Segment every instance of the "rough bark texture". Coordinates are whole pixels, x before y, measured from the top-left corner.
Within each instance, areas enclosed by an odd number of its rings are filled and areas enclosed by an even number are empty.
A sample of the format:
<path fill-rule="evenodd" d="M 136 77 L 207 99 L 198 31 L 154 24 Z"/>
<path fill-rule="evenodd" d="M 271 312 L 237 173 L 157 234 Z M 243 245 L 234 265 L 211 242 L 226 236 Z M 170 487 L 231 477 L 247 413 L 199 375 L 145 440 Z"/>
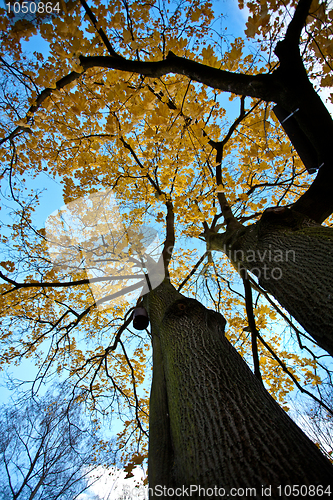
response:
<path fill-rule="evenodd" d="M 149 456 L 149 476 L 151 484 L 160 484 L 173 485 L 173 480 L 172 471 L 174 458 L 170 435 L 170 421 L 167 398 L 166 385 L 160 341 L 158 336 L 153 335 L 153 377 L 151 391 L 149 418 L 149 442 L 154 443 L 153 447 L 150 443 Z"/>
<path fill-rule="evenodd" d="M 271 498 L 288 498 L 279 494 L 276 486 L 285 484 L 328 485 L 333 481 L 333 468 L 317 448 L 289 418 L 258 381 L 240 356 L 224 336 L 225 319 L 219 314 L 208 310 L 196 300 L 185 298 L 175 290 L 169 282 L 165 281 L 146 296 L 145 301 L 150 317 L 154 339 L 158 339 L 158 356 L 154 356 L 154 371 L 150 407 L 149 480 L 151 489 L 158 485 L 174 488 L 188 488 L 192 485 L 203 488 L 226 488 L 226 499 L 231 488 L 256 488 L 256 495 L 252 494 L 252 498 L 262 498 L 262 487 L 272 487 Z M 235 498 L 246 498 L 250 494 L 243 493 Z M 158 498 L 150 489 L 150 497 Z M 194 493 L 191 498 L 199 498 L 199 494 Z M 205 497 L 201 490 L 200 498 Z M 218 498 L 217 494 L 209 498 Z M 164 390 L 165 396 L 160 398 Z"/>
<path fill-rule="evenodd" d="M 214 250 L 221 250 L 225 252 L 239 269 L 244 267 L 258 276 L 260 285 L 275 297 L 282 306 L 294 317 L 322 348 L 333 355 L 333 267 L 332 263 L 333 251 L 333 229 L 319 225 L 289 209 L 266 210 L 259 223 L 241 229 L 230 236 L 226 234 L 214 234 L 209 236 L 209 249 Z"/>

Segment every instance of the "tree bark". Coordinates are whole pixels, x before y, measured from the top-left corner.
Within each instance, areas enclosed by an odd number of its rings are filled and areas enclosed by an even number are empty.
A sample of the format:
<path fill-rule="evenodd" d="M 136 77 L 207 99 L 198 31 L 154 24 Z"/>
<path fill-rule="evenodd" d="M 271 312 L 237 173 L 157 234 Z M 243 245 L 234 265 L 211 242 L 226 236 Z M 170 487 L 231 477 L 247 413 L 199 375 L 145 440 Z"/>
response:
<path fill-rule="evenodd" d="M 333 269 L 332 265 L 333 249 L 333 229 L 319 225 L 293 210 L 281 208 L 266 210 L 259 222 L 250 226 L 244 227 L 230 234 L 211 234 L 207 236 L 209 250 L 224 250 L 239 271 L 243 267 L 258 277 L 260 286 L 272 294 L 285 309 L 292 315 L 323 349 L 333 355 Z"/>
<path fill-rule="evenodd" d="M 242 488 L 235 498 L 248 498 L 247 488 L 253 488 L 251 498 L 263 498 L 262 489 L 271 487 L 271 498 L 287 498 L 283 493 L 279 495 L 278 486 L 287 484 L 312 485 L 329 485 L 333 479 L 333 468 L 329 462 L 278 405 L 255 377 L 244 361 L 224 336 L 225 321 L 222 315 L 207 309 L 194 299 L 184 298 L 166 279 L 161 285 L 146 296 L 145 301 L 152 327 L 153 338 L 157 340 L 159 353 L 154 358 L 153 385 L 150 404 L 149 481 L 150 498 L 164 498 L 172 496 L 173 491 L 166 492 L 164 488 L 174 488 L 175 498 L 185 498 L 192 485 L 192 498 L 227 498 L 231 488 Z M 164 391 L 163 404 L 159 405 Z M 158 421 L 165 423 L 159 428 Z M 199 487 L 207 489 L 199 491 Z"/>

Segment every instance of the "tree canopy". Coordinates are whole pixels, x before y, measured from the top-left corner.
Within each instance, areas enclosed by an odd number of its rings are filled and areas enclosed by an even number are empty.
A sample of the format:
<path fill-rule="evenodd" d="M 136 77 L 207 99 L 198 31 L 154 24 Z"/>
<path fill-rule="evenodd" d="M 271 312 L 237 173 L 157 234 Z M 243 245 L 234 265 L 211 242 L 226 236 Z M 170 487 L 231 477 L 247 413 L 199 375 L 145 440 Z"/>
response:
<path fill-rule="evenodd" d="M 131 467 L 147 457 L 151 341 L 150 330 L 136 331 L 132 325 L 132 312 L 137 303 L 130 295 L 107 301 L 100 308 L 94 283 L 108 281 L 107 273 L 89 275 L 88 257 L 105 247 L 104 258 L 118 258 L 131 235 L 138 235 L 143 225 L 153 228 L 160 236 L 164 272 L 176 289 L 224 315 L 227 321 L 226 335 L 278 403 L 288 410 L 288 394 L 296 387 L 321 402 L 326 413 L 333 412 L 321 388 L 331 382 L 331 372 L 325 353 L 318 345 L 332 353 L 332 344 L 318 334 L 299 304 L 289 311 L 289 300 L 282 277 L 286 258 L 294 262 L 294 254 L 273 245 L 261 249 L 251 241 L 254 230 L 265 236 L 273 219 L 297 236 L 299 228 L 317 244 L 315 232 L 319 226 L 330 249 L 332 244 L 330 215 L 333 211 L 331 142 L 333 121 L 317 91 L 332 88 L 332 10 L 329 3 L 315 0 L 246 2 L 249 15 L 244 38 L 232 36 L 221 3 L 205 1 L 131 0 L 49 2 L 54 10 L 20 15 L 1 8 L 1 179 L 3 206 L 1 290 L 1 361 L 3 368 L 29 357 L 38 365 L 38 379 L 46 380 L 55 373 L 66 375 L 92 410 L 118 415 L 124 426 L 117 436 L 122 460 Z M 62 260 L 53 259 L 49 232 L 34 223 L 40 196 L 38 189 L 45 173 L 62 183 L 64 201 L 85 227 L 91 226 L 91 202 L 112 193 L 125 234 L 116 234 L 114 213 L 106 226 L 98 221 L 98 246 L 83 248 L 79 237 Z M 330 294 L 320 310 L 308 281 L 306 293 L 299 296 L 316 322 L 332 317 Z M 277 117 L 276 105 L 292 120 L 309 150 L 304 154 L 286 134 Z M 265 277 L 257 261 L 270 260 Z M 325 244 L 318 260 L 330 259 Z M 267 282 L 282 286 L 282 292 L 270 290 Z M 59 225 L 50 233 L 61 232 L 62 214 L 57 214 Z M 34 41 L 37 49 L 31 54 L 26 50 Z M 125 285 L 113 282 L 112 293 Z M 330 282 L 330 266 L 322 272 Z"/>

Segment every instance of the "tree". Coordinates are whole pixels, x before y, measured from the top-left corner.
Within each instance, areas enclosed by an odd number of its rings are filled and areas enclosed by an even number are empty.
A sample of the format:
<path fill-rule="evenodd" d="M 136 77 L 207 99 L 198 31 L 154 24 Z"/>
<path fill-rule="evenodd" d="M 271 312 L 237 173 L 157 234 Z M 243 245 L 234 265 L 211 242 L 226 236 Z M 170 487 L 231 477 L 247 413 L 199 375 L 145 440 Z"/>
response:
<path fill-rule="evenodd" d="M 301 421 L 301 426 L 304 431 L 317 445 L 330 460 L 333 453 L 332 432 L 332 417 L 330 413 L 323 411 L 323 408 L 317 403 L 306 404 L 305 402 L 301 403 L 299 402 L 293 405 L 293 410 L 296 415 L 296 422 Z"/>
<path fill-rule="evenodd" d="M 48 391 L 43 397 L 36 399 L 16 401 L 11 405 L 2 405 L 0 416 L 1 435 L 0 440 L 1 459 L 0 494 L 2 499 L 72 499 L 76 498 L 89 487 L 89 476 L 96 467 L 93 463 L 94 457 L 94 450 L 97 444 L 96 430 L 83 419 L 82 405 L 77 403 L 71 404 L 68 390 L 64 387 Z"/>
<path fill-rule="evenodd" d="M 251 372 L 223 335 L 224 323 L 220 314 L 207 310 L 195 300 L 185 298 L 166 283 L 149 294 L 149 308 L 155 345 L 154 373 L 150 407 L 150 433 L 149 478 L 151 487 L 155 489 L 159 485 L 190 488 L 192 484 L 204 488 L 204 495 L 210 496 L 208 490 L 216 485 L 233 494 L 239 488 L 253 487 L 259 495 L 263 486 L 273 486 L 273 497 L 278 498 L 277 487 L 281 484 L 311 484 L 317 481 L 321 484 L 330 485 L 332 478 L 332 467 L 313 445 L 298 434 L 299 429 L 283 412 Z M 159 307 L 151 307 L 158 300 Z M 215 492 L 216 497 L 224 495 Z M 239 497 L 247 497 L 243 492 Z M 195 491 L 199 497 L 199 490 Z"/>
<path fill-rule="evenodd" d="M 107 405 L 126 419 L 118 441 L 129 461 L 128 470 L 146 457 L 147 394 L 139 385 L 143 384 L 150 343 L 146 335 L 135 336 L 130 327 L 133 302 L 102 303 L 96 297 L 95 283 L 109 283 L 111 275 L 88 275 L 93 266 L 101 272 L 101 259 L 116 259 L 126 247 L 125 237 L 105 224 L 99 239 L 62 239 L 65 257 L 52 267 L 47 250 L 47 234 L 31 224 L 37 193 L 23 200 L 20 176 L 47 171 L 62 178 L 65 199 L 83 225 L 80 232 L 96 227 L 76 203 L 102 189 L 114 192 L 128 239 L 145 237 L 138 229 L 143 222 L 153 223 L 165 234 L 162 255 L 166 279 L 136 304 L 145 306 L 150 317 L 154 364 L 150 409 L 149 476 L 151 485 L 191 485 L 259 488 L 263 485 L 329 483 L 332 474 L 330 465 L 261 387 L 263 381 L 282 404 L 293 383 L 312 395 L 330 412 L 324 399 L 301 385 L 321 386 L 319 371 L 331 375 L 300 330 L 270 296 L 274 296 L 323 349 L 332 354 L 331 305 L 332 269 L 327 260 L 332 250 L 332 228 L 323 223 L 332 212 L 329 140 L 332 130 L 332 119 L 310 82 L 331 86 L 331 12 L 328 5 L 302 0 L 297 4 L 249 3 L 248 37 L 257 37 L 260 49 L 258 57 L 244 54 L 244 42 L 236 38 L 227 48 L 224 35 L 214 36 L 214 13 L 209 2 L 168 3 L 114 2 L 107 6 L 97 1 L 91 7 L 83 0 L 78 4 L 67 3 L 61 12 L 44 12 L 23 21 L 13 15 L 3 16 L 3 78 L 2 85 L 4 114 L 2 132 L 4 172 L 11 198 L 18 204 L 17 218 L 11 226 L 15 247 L 3 236 L 8 258 L 2 262 L 4 334 L 4 363 L 37 353 L 41 377 L 53 366 L 70 374 L 91 399 L 94 409 L 102 402 L 108 382 L 112 384 Z M 288 322 L 311 357 L 283 348 L 280 334 L 266 329 L 278 314 Z M 48 43 L 49 55 L 36 53 L 32 62 L 22 55 L 21 40 L 37 33 Z M 224 123 L 223 91 L 240 96 L 240 114 L 230 123 Z M 228 336 L 245 360 L 253 353 L 254 377 L 223 335 L 225 321 L 221 309 L 230 323 Z M 186 243 L 190 240 L 208 245 L 200 259 Z M 304 164 L 284 134 L 275 115 L 279 116 Z M 39 354 L 45 339 L 52 339 L 46 357 Z M 204 290 L 215 314 L 200 303 Z M 232 266 L 226 260 L 213 258 L 212 250 L 223 251 Z M 307 173 L 317 167 L 318 173 L 311 184 Z M 243 283 L 244 296 L 235 288 Z M 278 106 L 273 114 L 270 102 Z"/>

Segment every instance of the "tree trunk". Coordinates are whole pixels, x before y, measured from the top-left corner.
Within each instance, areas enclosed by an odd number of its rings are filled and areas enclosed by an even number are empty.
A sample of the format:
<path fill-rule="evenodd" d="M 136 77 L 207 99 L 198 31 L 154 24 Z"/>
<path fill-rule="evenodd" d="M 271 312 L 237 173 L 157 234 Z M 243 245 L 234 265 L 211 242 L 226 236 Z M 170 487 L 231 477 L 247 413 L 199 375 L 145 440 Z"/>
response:
<path fill-rule="evenodd" d="M 271 488 L 271 498 L 288 498 L 283 489 L 284 485 L 329 485 L 333 480 L 333 468 L 329 462 L 279 406 L 255 377 L 244 361 L 224 336 L 225 321 L 222 315 L 207 309 L 194 299 L 186 298 L 176 291 L 166 279 L 161 285 L 146 296 L 145 301 L 151 322 L 154 344 L 153 382 L 150 405 L 149 474 L 150 498 L 172 498 L 172 489 L 167 494 L 164 488 L 174 488 L 174 498 L 186 497 L 192 484 L 191 497 L 227 498 L 229 493 L 237 498 L 263 498 L 262 488 Z M 232 488 L 244 488 L 236 493 Z M 251 494 L 245 488 L 255 488 Z M 281 495 L 277 488 L 282 485 Z M 206 490 L 196 491 L 200 487 Z"/>
<path fill-rule="evenodd" d="M 208 235 L 208 243 L 210 250 L 220 250 L 225 252 L 238 269 L 244 267 L 258 277 L 260 286 L 273 295 L 276 299 L 302 326 L 316 341 L 318 345 L 333 355 L 333 268 L 332 264 L 333 250 L 333 228 L 325 227 L 315 223 L 309 219 L 288 208 L 267 209 L 259 222 L 250 226 L 244 227 L 230 235 L 226 233 Z"/>

